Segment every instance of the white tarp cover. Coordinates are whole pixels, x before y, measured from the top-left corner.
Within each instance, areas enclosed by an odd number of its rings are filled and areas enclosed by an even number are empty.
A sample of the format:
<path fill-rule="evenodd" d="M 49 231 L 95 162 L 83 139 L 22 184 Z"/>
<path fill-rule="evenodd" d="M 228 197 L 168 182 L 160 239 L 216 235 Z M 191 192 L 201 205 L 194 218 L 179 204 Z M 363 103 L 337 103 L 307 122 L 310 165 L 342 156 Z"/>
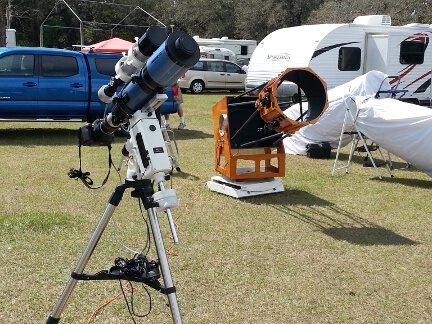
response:
<path fill-rule="evenodd" d="M 386 79 L 387 75 L 378 71 L 371 71 L 349 82 L 328 91 L 328 97 L 329 105 L 327 109 L 316 123 L 305 126 L 288 138 L 284 139 L 285 154 L 293 154 L 306 155 L 306 144 L 313 143 L 329 142 L 333 148 L 337 148 L 339 140 L 347 105 L 349 105 L 350 109 L 354 116 L 357 110 L 357 106 L 353 100 L 354 97 L 373 95 L 379 90 L 382 81 Z M 284 112 L 290 118 L 296 120 L 300 115 L 300 109 L 297 103 Z M 346 145 L 351 141 L 351 136 L 344 136 L 342 144 Z M 345 128 L 351 130 L 353 121 L 349 118 Z M 387 79 L 383 85 L 381 90 L 385 90 L 390 89 Z M 303 111 L 307 110 L 307 104 L 303 104 Z"/>
<path fill-rule="evenodd" d="M 383 148 L 413 165 L 418 169 L 423 171 L 432 177 L 432 109 L 412 104 L 406 103 L 393 99 L 377 99 L 371 98 L 358 105 L 359 112 L 356 122 L 357 129 Z"/>

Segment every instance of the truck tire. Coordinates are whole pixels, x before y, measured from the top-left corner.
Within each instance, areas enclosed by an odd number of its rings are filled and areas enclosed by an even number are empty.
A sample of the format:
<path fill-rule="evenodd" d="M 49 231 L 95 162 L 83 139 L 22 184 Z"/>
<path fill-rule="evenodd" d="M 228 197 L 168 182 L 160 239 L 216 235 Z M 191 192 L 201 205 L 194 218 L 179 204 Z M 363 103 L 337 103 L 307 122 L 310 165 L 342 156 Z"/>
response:
<path fill-rule="evenodd" d="M 193 80 L 190 86 L 190 91 L 195 94 L 199 94 L 203 92 L 205 88 L 204 82 L 200 80 Z"/>

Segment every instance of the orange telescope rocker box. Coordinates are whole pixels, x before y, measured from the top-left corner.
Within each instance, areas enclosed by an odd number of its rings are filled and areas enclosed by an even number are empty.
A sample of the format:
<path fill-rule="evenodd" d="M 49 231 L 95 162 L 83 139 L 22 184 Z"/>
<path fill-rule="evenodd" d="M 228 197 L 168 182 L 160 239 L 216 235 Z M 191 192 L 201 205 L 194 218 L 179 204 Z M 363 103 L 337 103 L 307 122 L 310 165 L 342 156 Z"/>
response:
<path fill-rule="evenodd" d="M 261 91 L 255 96 L 248 95 L 250 91 L 235 97 L 225 97 L 213 107 L 213 122 L 215 153 L 215 169 L 224 176 L 235 181 L 281 177 L 285 176 L 285 154 L 282 140 L 302 127 L 317 121 L 328 105 L 326 85 L 310 68 L 289 68 L 276 77 L 260 87 Z M 299 105 L 299 116 L 295 119 L 288 118 L 282 110 L 295 104 Z M 283 93 L 286 89 L 296 85 L 297 91 L 288 96 Z"/>

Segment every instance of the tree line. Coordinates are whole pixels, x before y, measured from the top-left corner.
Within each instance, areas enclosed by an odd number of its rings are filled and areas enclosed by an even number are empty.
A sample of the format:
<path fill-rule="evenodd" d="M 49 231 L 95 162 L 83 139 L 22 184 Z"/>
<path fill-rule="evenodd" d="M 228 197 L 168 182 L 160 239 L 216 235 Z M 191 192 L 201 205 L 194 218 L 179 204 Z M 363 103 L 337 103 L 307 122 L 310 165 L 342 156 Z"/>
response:
<path fill-rule="evenodd" d="M 192 35 L 203 37 L 217 37 L 226 36 L 230 38 L 261 40 L 272 31 L 281 28 L 305 24 L 328 23 L 342 23 L 351 22 L 358 15 L 384 14 L 391 15 L 394 26 L 415 22 L 424 23 L 432 23 L 431 0 L 401 0 L 397 2 L 386 0 L 379 1 L 367 0 L 346 1 L 341 0 L 172 0 L 66 0 L 0 0 L 0 47 L 5 45 L 5 28 L 16 29 L 17 43 L 21 46 L 39 46 L 42 30 L 44 46 L 52 47 L 67 48 L 80 42 L 80 19 L 85 45 L 91 44 L 112 37 L 119 37 L 130 40 L 142 34 L 147 26 L 161 22 L 167 26 L 167 31 L 182 30 Z"/>

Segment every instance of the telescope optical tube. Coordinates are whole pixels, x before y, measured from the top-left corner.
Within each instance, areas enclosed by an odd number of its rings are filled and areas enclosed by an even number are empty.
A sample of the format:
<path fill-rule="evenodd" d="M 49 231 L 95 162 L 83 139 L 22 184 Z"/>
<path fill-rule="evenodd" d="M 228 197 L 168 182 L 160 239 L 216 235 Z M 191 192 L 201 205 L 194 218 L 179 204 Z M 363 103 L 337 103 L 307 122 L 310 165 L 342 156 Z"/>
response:
<path fill-rule="evenodd" d="M 199 47 L 195 40 L 190 36 L 183 32 L 176 31 L 170 35 L 166 41 L 155 51 L 147 61 L 146 66 L 135 76 L 131 80 L 120 93 L 116 99 L 112 111 L 113 117 L 111 122 L 121 121 L 144 107 L 157 93 L 161 93 L 167 87 L 175 83 L 178 79 L 184 73 L 199 60 L 200 54 Z"/>

